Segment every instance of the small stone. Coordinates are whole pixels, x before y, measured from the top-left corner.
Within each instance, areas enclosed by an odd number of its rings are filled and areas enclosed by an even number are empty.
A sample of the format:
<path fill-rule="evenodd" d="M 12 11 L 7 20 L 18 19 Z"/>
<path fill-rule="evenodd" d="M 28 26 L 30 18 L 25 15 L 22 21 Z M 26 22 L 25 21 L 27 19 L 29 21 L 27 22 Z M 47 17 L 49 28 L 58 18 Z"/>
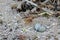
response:
<path fill-rule="evenodd" d="M 55 14 L 55 18 L 56 17 L 60 16 L 60 13 L 56 13 L 58 14 Z"/>
<path fill-rule="evenodd" d="M 32 2 L 36 2 L 36 0 L 32 0 Z"/>
<path fill-rule="evenodd" d="M 46 0 L 41 0 L 39 1 L 44 2 Z"/>
<path fill-rule="evenodd" d="M 23 9 L 17 8 L 17 12 L 21 12 L 22 10 Z"/>
<path fill-rule="evenodd" d="M 12 0 L 15 1 L 23 1 L 21 0 Z"/>
<path fill-rule="evenodd" d="M 13 29 L 10 29 L 10 33 L 12 30 Z"/>
<path fill-rule="evenodd" d="M 46 0 L 32 0 L 32 2 L 36 3 L 37 2 L 44 2 Z"/>
<path fill-rule="evenodd" d="M 38 23 L 35 25 L 35 30 L 39 32 L 44 32 L 46 29 L 46 27 Z"/>
<path fill-rule="evenodd" d="M 37 8 L 36 11 L 40 11 L 40 8 Z"/>
<path fill-rule="evenodd" d="M 21 0 L 16 0 L 19 1 L 23 1 Z"/>
<path fill-rule="evenodd" d="M 11 9 L 16 9 L 18 5 L 16 4 L 12 4 L 11 7 Z"/>
<path fill-rule="evenodd" d="M 25 2 L 21 4 L 21 8 L 23 12 L 25 12 L 27 8 L 27 7 L 26 3 L 28 2 Z"/>
<path fill-rule="evenodd" d="M 3 40 L 7 40 L 7 38 L 3 38 Z"/>

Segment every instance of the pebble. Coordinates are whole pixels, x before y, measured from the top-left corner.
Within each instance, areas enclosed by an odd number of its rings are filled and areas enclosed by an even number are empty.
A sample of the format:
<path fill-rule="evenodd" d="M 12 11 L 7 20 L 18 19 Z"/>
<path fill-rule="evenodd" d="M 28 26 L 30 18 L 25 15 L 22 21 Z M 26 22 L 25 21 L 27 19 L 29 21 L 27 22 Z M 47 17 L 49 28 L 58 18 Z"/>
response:
<path fill-rule="evenodd" d="M 38 32 L 44 32 L 46 29 L 46 27 L 38 23 L 37 23 L 34 28 L 36 28 L 34 29 Z"/>
<path fill-rule="evenodd" d="M 18 5 L 16 4 L 12 4 L 11 7 L 11 9 L 16 9 Z"/>
<path fill-rule="evenodd" d="M 56 16 L 54 17 L 59 17 L 60 15 L 60 13 L 58 13 L 54 15 Z"/>
<path fill-rule="evenodd" d="M 46 0 L 41 0 L 39 1 L 44 2 Z"/>
<path fill-rule="evenodd" d="M 19 8 L 17 8 L 17 12 L 21 12 L 22 10 Z"/>
<path fill-rule="evenodd" d="M 44 2 L 46 0 L 31 0 L 36 3 L 37 2 Z"/>
<path fill-rule="evenodd" d="M 21 0 L 16 0 L 19 1 L 23 1 Z"/>
<path fill-rule="evenodd" d="M 40 8 L 38 8 L 35 10 L 39 12 L 40 10 Z"/>

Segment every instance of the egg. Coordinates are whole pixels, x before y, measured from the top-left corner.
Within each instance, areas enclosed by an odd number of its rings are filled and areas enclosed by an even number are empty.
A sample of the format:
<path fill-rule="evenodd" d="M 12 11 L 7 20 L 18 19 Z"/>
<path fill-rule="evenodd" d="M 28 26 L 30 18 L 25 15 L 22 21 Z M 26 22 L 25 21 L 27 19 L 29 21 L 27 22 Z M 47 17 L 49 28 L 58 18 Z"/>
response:
<path fill-rule="evenodd" d="M 36 25 L 35 23 L 34 29 L 38 32 L 44 32 L 46 29 L 46 27 L 38 23 Z"/>

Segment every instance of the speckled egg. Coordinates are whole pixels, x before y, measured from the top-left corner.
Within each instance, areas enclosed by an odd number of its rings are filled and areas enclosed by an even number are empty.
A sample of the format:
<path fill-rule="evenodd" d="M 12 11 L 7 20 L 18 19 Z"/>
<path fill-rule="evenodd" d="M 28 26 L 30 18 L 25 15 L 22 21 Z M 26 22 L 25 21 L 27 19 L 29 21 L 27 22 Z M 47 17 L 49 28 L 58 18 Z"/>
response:
<path fill-rule="evenodd" d="M 46 29 L 46 27 L 38 23 L 36 24 L 35 25 L 34 29 L 38 32 L 44 32 Z"/>

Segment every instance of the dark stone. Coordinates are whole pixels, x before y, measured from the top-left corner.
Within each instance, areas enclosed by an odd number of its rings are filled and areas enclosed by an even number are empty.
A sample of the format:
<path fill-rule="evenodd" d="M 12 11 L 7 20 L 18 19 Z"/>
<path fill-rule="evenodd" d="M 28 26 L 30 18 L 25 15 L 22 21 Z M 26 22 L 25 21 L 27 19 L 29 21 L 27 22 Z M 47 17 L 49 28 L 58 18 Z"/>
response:
<path fill-rule="evenodd" d="M 44 2 L 46 0 L 41 0 L 39 1 Z"/>
<path fill-rule="evenodd" d="M 14 7 L 12 5 L 11 9 L 16 9 L 17 7 L 18 6 Z"/>
<path fill-rule="evenodd" d="M 3 40 L 7 40 L 7 38 L 3 38 Z"/>
<path fill-rule="evenodd" d="M 23 12 L 27 11 L 26 10 L 26 8 L 27 6 L 25 1 L 21 6 Z"/>
<path fill-rule="evenodd" d="M 13 29 L 10 29 L 10 33 L 12 30 Z"/>
<path fill-rule="evenodd" d="M 22 10 L 23 9 L 17 8 L 17 12 L 21 12 Z"/>
<path fill-rule="evenodd" d="M 27 0 L 29 1 L 31 0 Z"/>
<path fill-rule="evenodd" d="M 26 8 L 22 7 L 22 11 L 25 12 L 26 10 Z"/>
<path fill-rule="evenodd" d="M 21 0 L 16 0 L 19 1 L 23 1 Z"/>
<path fill-rule="evenodd" d="M 58 14 L 55 14 L 55 18 L 56 17 L 60 16 L 60 13 L 56 13 Z"/>
<path fill-rule="evenodd" d="M 21 0 L 12 0 L 15 1 L 23 1 Z"/>
<path fill-rule="evenodd" d="M 40 11 L 40 8 L 37 8 L 36 11 Z"/>

